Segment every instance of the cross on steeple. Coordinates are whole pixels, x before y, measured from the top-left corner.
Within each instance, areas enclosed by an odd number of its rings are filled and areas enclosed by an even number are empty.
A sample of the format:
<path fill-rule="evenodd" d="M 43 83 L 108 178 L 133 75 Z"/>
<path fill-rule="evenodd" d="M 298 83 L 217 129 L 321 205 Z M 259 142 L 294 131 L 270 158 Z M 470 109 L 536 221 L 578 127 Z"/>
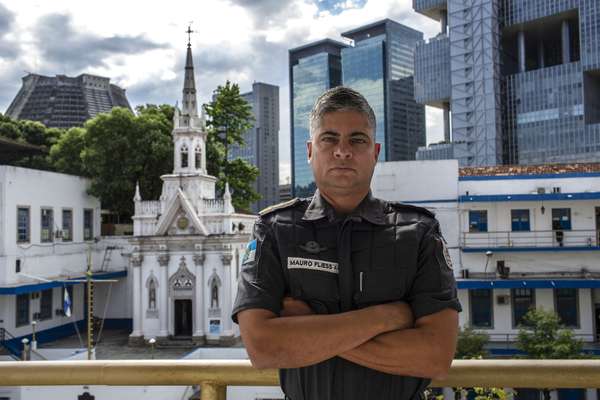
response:
<path fill-rule="evenodd" d="M 191 47 L 191 34 L 195 32 L 196 31 L 191 30 L 191 23 L 192 23 L 191 21 L 186 32 L 188 35 L 188 42 L 187 44 L 188 48 Z"/>

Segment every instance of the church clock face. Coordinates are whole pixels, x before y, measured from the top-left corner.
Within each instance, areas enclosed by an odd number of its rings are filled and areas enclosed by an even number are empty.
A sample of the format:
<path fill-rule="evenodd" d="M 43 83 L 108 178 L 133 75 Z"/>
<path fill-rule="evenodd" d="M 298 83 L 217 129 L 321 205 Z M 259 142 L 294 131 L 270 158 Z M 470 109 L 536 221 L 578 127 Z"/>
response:
<path fill-rule="evenodd" d="M 188 227 L 189 223 L 189 220 L 184 215 L 177 220 L 177 227 L 182 230 L 184 230 Z"/>

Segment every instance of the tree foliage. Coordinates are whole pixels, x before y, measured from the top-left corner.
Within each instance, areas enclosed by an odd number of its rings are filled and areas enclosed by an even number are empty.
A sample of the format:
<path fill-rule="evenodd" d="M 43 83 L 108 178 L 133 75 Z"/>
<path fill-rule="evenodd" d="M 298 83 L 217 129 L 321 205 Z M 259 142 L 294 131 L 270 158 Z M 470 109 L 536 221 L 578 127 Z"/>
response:
<path fill-rule="evenodd" d="M 217 188 L 222 194 L 226 182 L 228 182 L 232 193 L 232 201 L 235 209 L 244 211 L 249 209 L 251 203 L 259 199 L 260 195 L 255 191 L 252 185 L 260 173 L 256 167 L 241 159 L 228 160 L 230 146 L 244 146 L 244 133 L 252 127 L 253 121 L 252 108 L 240 94 L 239 86 L 228 81 L 222 86 L 218 86 L 214 93 L 213 101 L 203 106 L 208 117 L 207 124 L 208 135 L 207 140 L 207 164 L 208 174 L 218 177 Z"/>
<path fill-rule="evenodd" d="M 457 347 L 455 355 L 455 359 L 474 359 L 486 357 L 487 352 L 483 346 L 488 342 L 489 338 L 487 334 L 475 331 L 470 327 L 466 327 L 461 329 L 458 336 Z"/>
<path fill-rule="evenodd" d="M 526 353 L 527 358 L 540 359 L 569 359 L 582 357 L 582 341 L 575 338 L 571 329 L 564 328 L 561 324 L 559 316 L 554 312 L 541 309 L 531 309 L 524 317 L 524 325 L 519 331 L 517 339 L 517 348 Z"/>
<path fill-rule="evenodd" d="M 85 124 L 84 147 L 80 155 L 86 171 L 92 180 L 90 194 L 100 197 L 104 207 L 123 215 L 133 215 L 133 198 L 136 182 L 139 181 L 142 197 L 155 199 L 160 195 L 162 184 L 159 176 L 172 171 L 172 162 L 173 146 L 171 136 L 172 121 L 168 120 L 165 114 L 152 108 L 143 108 L 137 117 L 125 108 L 113 108 L 110 113 L 98 115 Z"/>

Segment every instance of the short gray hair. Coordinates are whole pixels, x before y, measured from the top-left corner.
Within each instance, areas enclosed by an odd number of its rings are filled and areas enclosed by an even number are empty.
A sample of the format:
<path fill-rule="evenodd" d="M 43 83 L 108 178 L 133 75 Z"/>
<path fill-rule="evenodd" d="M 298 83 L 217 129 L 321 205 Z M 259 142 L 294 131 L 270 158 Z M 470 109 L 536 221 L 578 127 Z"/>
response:
<path fill-rule="evenodd" d="M 376 128 L 376 118 L 373 110 L 365 98 L 358 92 L 350 88 L 342 86 L 338 86 L 324 92 L 316 101 L 310 114 L 310 137 L 312 137 L 315 130 L 319 127 L 323 117 L 325 114 L 338 111 L 355 111 L 361 113 L 367 117 L 369 127 L 375 132 Z"/>

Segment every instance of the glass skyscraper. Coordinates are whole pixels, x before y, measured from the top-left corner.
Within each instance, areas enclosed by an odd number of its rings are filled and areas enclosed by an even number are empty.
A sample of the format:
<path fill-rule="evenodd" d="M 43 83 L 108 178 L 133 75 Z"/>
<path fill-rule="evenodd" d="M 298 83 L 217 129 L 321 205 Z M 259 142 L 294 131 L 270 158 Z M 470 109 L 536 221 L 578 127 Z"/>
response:
<path fill-rule="evenodd" d="M 291 165 L 292 187 L 293 196 L 300 197 L 306 197 L 314 194 L 315 186 L 312 171 L 308 163 L 307 156 L 306 144 L 310 137 L 309 120 L 309 114 L 318 96 L 328 89 L 341 84 L 341 61 L 340 52 L 347 45 L 327 39 L 289 50 L 289 59 L 291 127 Z"/>
<path fill-rule="evenodd" d="M 548 162 L 587 162 L 600 160 L 600 26 L 600 2 L 596 0 L 485 0 L 466 3 L 456 0 L 414 0 L 415 11 L 441 21 L 441 32 L 437 37 L 417 45 L 415 70 L 417 99 L 421 103 L 441 107 L 446 111 L 445 130 L 450 131 L 447 110 L 451 108 L 452 138 L 448 134 L 441 150 L 440 145 L 420 148 L 417 153 L 417 159 L 456 158 L 462 166 L 480 166 L 504 164 L 540 164 Z"/>
<path fill-rule="evenodd" d="M 279 202 L 279 161 L 278 157 L 279 115 L 279 86 L 258 82 L 252 84 L 252 91 L 241 95 L 251 105 L 254 118 L 253 127 L 244 134 L 245 146 L 232 145 L 229 150 L 228 159 L 242 158 L 259 169 L 259 175 L 253 185 L 255 190 L 261 195 L 261 199 L 251 205 L 251 212 L 256 213 L 269 206 Z"/>
<path fill-rule="evenodd" d="M 376 140 L 382 145 L 380 161 L 410 160 L 415 158 L 415 151 L 426 143 L 425 132 L 425 113 L 423 105 L 416 103 L 414 96 L 414 50 L 417 42 L 423 39 L 422 33 L 389 19 L 386 19 L 342 33 L 342 36 L 354 41 L 354 46 L 342 49 L 342 78 L 343 84 L 356 90 L 365 96 L 374 110 L 377 119 Z"/>

